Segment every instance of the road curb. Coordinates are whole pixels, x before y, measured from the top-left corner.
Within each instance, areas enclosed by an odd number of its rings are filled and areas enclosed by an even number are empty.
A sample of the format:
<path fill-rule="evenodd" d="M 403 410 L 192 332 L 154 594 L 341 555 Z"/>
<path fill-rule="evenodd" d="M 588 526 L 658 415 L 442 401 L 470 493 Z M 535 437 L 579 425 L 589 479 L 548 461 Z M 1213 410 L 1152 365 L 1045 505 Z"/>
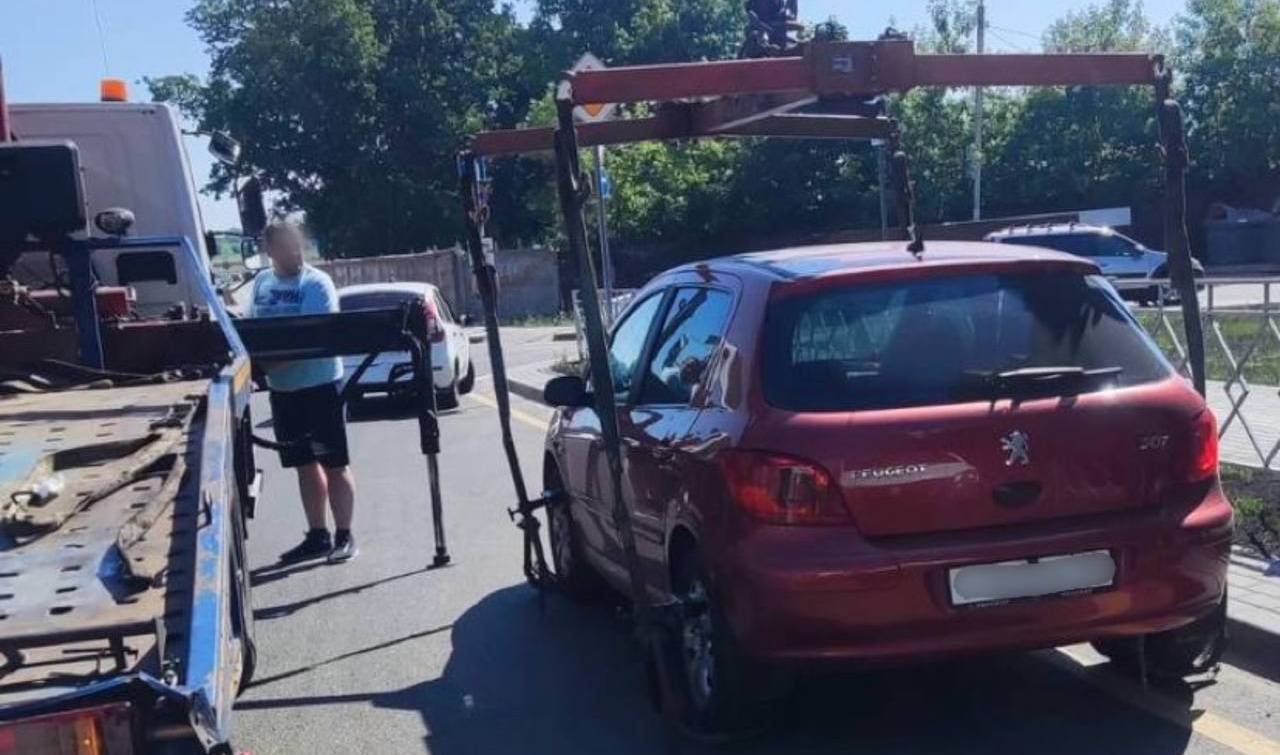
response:
<path fill-rule="evenodd" d="M 510 392 L 524 399 L 532 401 L 541 405 L 543 401 L 543 393 L 546 382 L 556 376 L 550 369 L 555 362 L 549 361 L 544 363 L 520 368 L 508 373 L 507 380 Z"/>
<path fill-rule="evenodd" d="M 511 393 L 528 400 L 541 404 L 543 399 L 543 386 L 539 386 L 523 378 L 512 375 L 508 377 L 508 386 Z"/>

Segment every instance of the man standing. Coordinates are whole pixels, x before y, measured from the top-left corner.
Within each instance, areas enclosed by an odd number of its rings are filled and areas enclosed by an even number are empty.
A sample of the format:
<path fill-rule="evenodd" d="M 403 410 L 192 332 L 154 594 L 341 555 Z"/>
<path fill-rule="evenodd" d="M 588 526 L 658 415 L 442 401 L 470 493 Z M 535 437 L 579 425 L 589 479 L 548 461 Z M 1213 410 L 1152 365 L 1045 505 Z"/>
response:
<path fill-rule="evenodd" d="M 295 563 L 325 556 L 331 564 L 349 561 L 358 554 L 351 530 L 354 510 L 354 479 L 350 470 L 344 408 L 338 385 L 343 373 L 341 359 L 329 358 L 264 364 L 276 438 L 283 447 L 280 454 L 283 467 L 297 470 L 300 491 L 309 530 L 301 544 L 281 555 L 280 563 Z M 276 223 L 264 231 L 264 246 L 272 268 L 261 272 L 253 283 L 251 317 L 271 317 L 337 313 L 339 300 L 332 280 L 323 272 L 305 263 L 306 236 L 296 224 Z M 326 503 L 332 511 L 336 530 L 331 538 L 326 519 Z"/>

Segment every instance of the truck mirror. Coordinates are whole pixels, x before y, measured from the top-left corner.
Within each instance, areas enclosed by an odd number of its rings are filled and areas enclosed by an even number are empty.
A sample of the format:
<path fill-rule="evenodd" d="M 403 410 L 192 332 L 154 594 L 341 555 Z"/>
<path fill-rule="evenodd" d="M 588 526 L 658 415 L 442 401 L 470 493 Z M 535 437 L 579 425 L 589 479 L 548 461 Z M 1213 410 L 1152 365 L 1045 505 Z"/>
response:
<path fill-rule="evenodd" d="M 237 191 L 237 199 L 242 231 L 245 236 L 256 238 L 261 236 L 267 225 L 267 219 L 262 184 L 256 176 L 248 179 Z"/>
<path fill-rule="evenodd" d="M 235 165 L 239 162 L 241 154 L 241 146 L 238 141 L 221 132 L 215 132 L 210 135 L 208 151 L 215 159 L 227 165 Z"/>

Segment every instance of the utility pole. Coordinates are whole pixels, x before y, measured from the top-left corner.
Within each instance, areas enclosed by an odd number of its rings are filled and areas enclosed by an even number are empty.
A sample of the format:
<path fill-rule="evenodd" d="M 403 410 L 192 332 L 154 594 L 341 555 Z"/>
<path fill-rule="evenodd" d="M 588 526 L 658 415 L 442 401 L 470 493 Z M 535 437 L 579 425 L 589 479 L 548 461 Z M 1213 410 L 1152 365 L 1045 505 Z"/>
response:
<path fill-rule="evenodd" d="M 614 318 L 614 270 L 609 246 L 608 229 L 608 205 L 611 189 L 608 184 L 605 162 L 605 150 L 603 146 L 595 146 L 596 177 L 596 193 L 598 205 L 598 231 L 604 294 L 606 324 L 611 325 Z"/>
<path fill-rule="evenodd" d="M 881 230 L 880 236 L 882 241 L 888 241 L 889 208 L 887 192 L 888 170 L 887 143 L 883 140 L 877 140 L 873 143 L 876 150 L 879 193 L 880 224 Z"/>
<path fill-rule="evenodd" d="M 973 176 L 973 219 L 977 221 L 982 219 L 982 196 L 984 125 L 984 92 L 982 86 L 977 86 L 974 93 L 974 142 L 972 162 Z M 986 19 L 985 0 L 979 0 L 977 8 L 977 54 L 985 53 L 985 35 Z"/>

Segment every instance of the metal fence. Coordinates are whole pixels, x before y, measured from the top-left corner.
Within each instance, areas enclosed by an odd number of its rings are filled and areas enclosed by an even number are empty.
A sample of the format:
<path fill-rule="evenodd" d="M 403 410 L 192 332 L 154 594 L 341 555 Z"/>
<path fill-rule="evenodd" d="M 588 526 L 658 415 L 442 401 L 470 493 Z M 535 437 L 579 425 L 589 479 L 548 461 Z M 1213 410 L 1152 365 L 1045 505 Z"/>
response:
<path fill-rule="evenodd" d="M 1280 278 L 1217 278 L 1205 280 L 1201 296 L 1208 378 L 1207 397 L 1218 418 L 1223 460 L 1232 464 L 1280 471 L 1280 329 L 1276 319 L 1280 312 Z M 1138 309 L 1135 314 L 1183 374 L 1190 374 L 1180 305 L 1163 298 L 1157 306 Z"/>

